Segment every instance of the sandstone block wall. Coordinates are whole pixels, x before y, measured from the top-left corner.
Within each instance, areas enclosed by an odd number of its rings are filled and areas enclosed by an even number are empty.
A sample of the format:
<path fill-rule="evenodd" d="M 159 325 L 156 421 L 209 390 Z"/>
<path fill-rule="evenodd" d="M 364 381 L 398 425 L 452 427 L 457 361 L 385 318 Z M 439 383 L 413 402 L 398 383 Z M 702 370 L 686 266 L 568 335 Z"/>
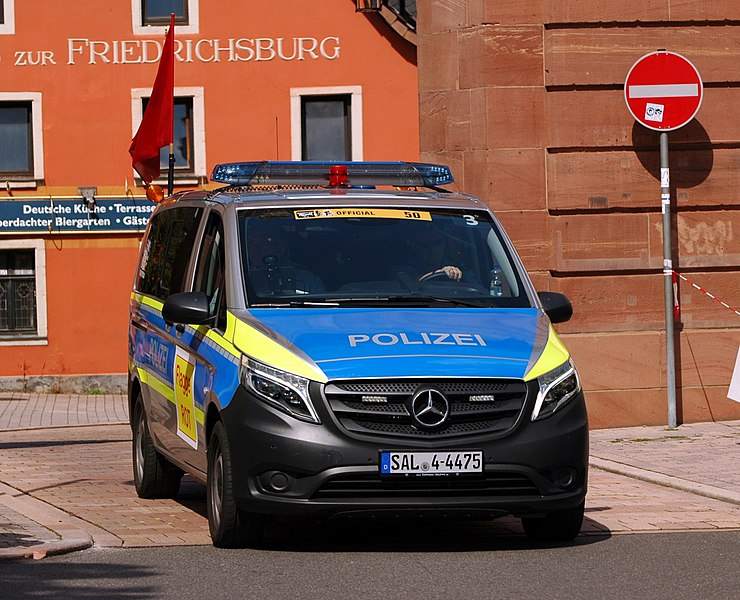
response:
<path fill-rule="evenodd" d="M 740 2 L 733 0 L 585 0 L 576 3 L 553 0 L 425 0 L 418 3 L 418 47 L 422 159 L 450 164 L 461 188 L 486 200 L 496 211 L 514 241 L 538 288 L 565 292 L 574 303 L 575 317 L 558 328 L 578 363 L 585 385 L 593 427 L 667 423 L 667 407 L 658 134 L 636 123 L 625 106 L 623 88 L 627 71 L 638 58 L 661 47 L 683 55 L 693 62 L 704 79 L 705 93 L 700 111 L 692 123 L 669 134 L 671 176 L 673 268 L 740 311 Z M 681 280 L 678 289 L 683 314 L 677 326 L 676 347 L 679 422 L 740 418 L 740 404 L 725 398 L 740 341 L 740 316 Z"/>

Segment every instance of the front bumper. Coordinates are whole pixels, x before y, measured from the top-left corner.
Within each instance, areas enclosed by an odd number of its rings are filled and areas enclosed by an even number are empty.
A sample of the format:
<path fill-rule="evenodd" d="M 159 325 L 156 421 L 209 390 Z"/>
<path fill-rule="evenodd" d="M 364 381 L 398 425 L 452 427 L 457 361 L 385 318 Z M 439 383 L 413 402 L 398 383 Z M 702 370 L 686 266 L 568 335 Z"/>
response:
<path fill-rule="evenodd" d="M 263 403 L 240 386 L 233 399 L 221 412 L 231 448 L 235 497 L 240 508 L 255 513 L 278 515 L 301 515 L 317 517 L 414 513 L 486 518 L 506 514 L 534 516 L 577 506 L 584 500 L 587 488 L 588 432 L 585 403 L 581 393 L 560 411 L 543 421 L 530 422 L 531 401 L 527 402 L 520 418 L 512 429 L 503 434 L 462 437 L 436 442 L 350 434 L 332 416 L 324 403 L 315 402 L 322 424 L 312 424 L 299 421 Z M 434 450 L 481 449 L 484 455 L 483 476 L 407 477 L 382 478 L 379 474 L 379 450 Z"/>

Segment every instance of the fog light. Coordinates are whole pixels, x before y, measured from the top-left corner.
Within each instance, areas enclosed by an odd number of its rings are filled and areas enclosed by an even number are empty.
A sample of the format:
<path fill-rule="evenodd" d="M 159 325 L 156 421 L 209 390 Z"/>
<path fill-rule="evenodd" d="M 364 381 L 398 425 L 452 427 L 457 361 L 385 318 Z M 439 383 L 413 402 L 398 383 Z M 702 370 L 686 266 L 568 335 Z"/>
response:
<path fill-rule="evenodd" d="M 263 473 L 260 477 L 260 480 L 265 490 L 269 492 L 278 493 L 283 493 L 289 491 L 294 482 L 294 478 L 286 473 L 278 471 L 271 471 Z"/>
<path fill-rule="evenodd" d="M 557 487 L 565 490 L 571 487 L 575 484 L 577 477 L 577 470 L 571 467 L 564 467 L 562 468 L 556 469 L 550 472 L 550 478 Z"/>

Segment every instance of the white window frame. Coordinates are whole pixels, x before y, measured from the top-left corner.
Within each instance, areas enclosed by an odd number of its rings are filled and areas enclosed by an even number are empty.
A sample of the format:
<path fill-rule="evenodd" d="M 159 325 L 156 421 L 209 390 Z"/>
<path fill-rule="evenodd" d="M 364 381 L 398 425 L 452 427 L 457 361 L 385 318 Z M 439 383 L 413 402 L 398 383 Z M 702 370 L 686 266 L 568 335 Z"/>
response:
<path fill-rule="evenodd" d="M 15 250 L 34 249 L 34 264 L 36 295 L 36 308 L 37 332 L 35 336 L 29 337 L 4 338 L 0 336 L 0 346 L 29 346 L 48 345 L 47 297 L 46 278 L 45 243 L 43 239 L 22 239 L 6 240 L 0 239 L 0 250 Z"/>
<path fill-rule="evenodd" d="M 291 88 L 290 93 L 291 121 L 291 159 L 295 161 L 301 160 L 302 148 L 302 137 L 301 98 L 308 96 L 350 95 L 351 113 L 350 121 L 351 133 L 351 161 L 363 161 L 363 127 L 362 86 L 330 86 L 325 87 Z"/>
<path fill-rule="evenodd" d="M 141 0 L 131 0 L 132 4 L 132 27 L 134 35 L 165 35 L 169 25 L 157 26 L 147 25 L 143 25 L 142 4 Z M 199 34 L 199 0 L 187 0 L 189 25 L 175 25 L 175 34 Z"/>
<path fill-rule="evenodd" d="M 14 177 L 6 182 L 12 188 L 34 188 L 38 185 L 36 184 L 44 179 L 44 165 L 42 109 L 42 92 L 0 92 L 0 102 L 21 101 L 30 101 L 32 114 L 33 173 L 31 177 Z M 0 175 L 0 182 L 2 182 L 2 175 Z"/>
<path fill-rule="evenodd" d="M 175 182 L 179 185 L 197 185 L 200 178 L 206 177 L 206 157 L 204 95 L 204 87 L 174 87 L 174 97 L 192 97 L 193 107 L 193 167 L 194 171 L 192 175 L 177 176 Z M 132 138 L 136 133 L 143 117 L 142 99 L 151 96 L 152 88 L 131 88 L 132 112 Z M 158 184 L 166 183 L 166 173 L 154 182 Z M 134 177 L 136 181 L 141 181 L 140 176 L 134 170 Z"/>
<path fill-rule="evenodd" d="M 15 0 L 4 0 L 3 6 L 4 10 L 4 22 L 0 24 L 0 35 L 10 35 L 15 34 L 15 25 L 14 4 Z"/>

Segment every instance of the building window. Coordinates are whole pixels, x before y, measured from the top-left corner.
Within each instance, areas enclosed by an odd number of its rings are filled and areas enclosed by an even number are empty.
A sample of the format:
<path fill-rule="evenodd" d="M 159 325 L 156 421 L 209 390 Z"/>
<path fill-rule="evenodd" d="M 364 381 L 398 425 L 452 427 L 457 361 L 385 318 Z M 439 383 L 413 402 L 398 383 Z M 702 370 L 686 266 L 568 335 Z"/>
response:
<path fill-rule="evenodd" d="M 6 250 L 0 252 L 0 331 L 4 334 L 17 332 L 22 333 L 36 333 L 37 324 L 36 317 L 34 254 L 33 250 Z"/>
<path fill-rule="evenodd" d="M 206 176 L 204 112 L 204 97 L 203 88 L 197 87 L 175 88 L 174 121 L 174 136 L 175 172 L 176 182 L 189 185 L 199 183 L 198 179 Z M 132 91 L 132 130 L 134 135 L 138 128 L 151 93 L 151 88 L 137 88 Z M 161 172 L 158 182 L 166 182 L 169 157 L 169 145 L 160 150 L 160 162 Z M 139 178 L 137 173 L 134 178 Z"/>
<path fill-rule="evenodd" d="M 331 95 L 329 96 L 305 96 L 301 98 L 302 160 L 333 160 L 344 161 L 351 160 L 351 95 Z"/>
<path fill-rule="evenodd" d="M 5 102 L 0 105 L 0 174 L 5 175 L 33 176 L 33 143 L 32 120 L 32 106 L 30 101 L 22 101 L 18 102 Z"/>
<path fill-rule="evenodd" d="M 14 19 L 14 4 L 15 0 L 0 0 L 0 35 L 15 34 Z"/>
<path fill-rule="evenodd" d="M 174 102 L 173 147 L 175 162 L 175 174 L 193 174 L 194 170 L 193 149 L 193 134 L 192 130 L 193 114 L 193 97 L 177 97 Z M 160 152 L 160 170 L 164 172 L 169 168 L 169 146 L 162 148 Z M 142 115 L 148 103 L 149 98 L 142 98 Z"/>
<path fill-rule="evenodd" d="M 417 13 L 416 0 L 386 0 L 385 4 L 407 27 L 413 31 L 416 31 L 416 21 Z"/>
<path fill-rule="evenodd" d="M 45 249 L 43 240 L 13 240 L 0 242 L 0 344 L 5 345 L 37 344 L 44 343 L 47 333 L 45 267 Z"/>
<path fill-rule="evenodd" d="M 43 179 L 43 152 L 40 93 L 25 93 L 8 92 L 0 94 L 0 180 L 5 180 L 13 187 L 35 187 L 37 181 Z"/>
<path fill-rule="evenodd" d="M 142 25 L 169 25 L 170 21 L 170 15 L 174 12 L 176 25 L 188 25 L 188 4 L 186 0 L 142 0 Z"/>
<path fill-rule="evenodd" d="M 193 34 L 199 33 L 199 0 L 132 0 L 132 17 L 133 33 L 144 35 L 164 34 L 170 23 L 170 14 L 175 13 L 176 33 Z"/>
<path fill-rule="evenodd" d="M 293 160 L 352 160 L 357 161 L 363 159 L 362 110 L 362 94 L 360 86 L 346 86 L 342 87 L 312 88 L 291 88 L 291 152 Z"/>

